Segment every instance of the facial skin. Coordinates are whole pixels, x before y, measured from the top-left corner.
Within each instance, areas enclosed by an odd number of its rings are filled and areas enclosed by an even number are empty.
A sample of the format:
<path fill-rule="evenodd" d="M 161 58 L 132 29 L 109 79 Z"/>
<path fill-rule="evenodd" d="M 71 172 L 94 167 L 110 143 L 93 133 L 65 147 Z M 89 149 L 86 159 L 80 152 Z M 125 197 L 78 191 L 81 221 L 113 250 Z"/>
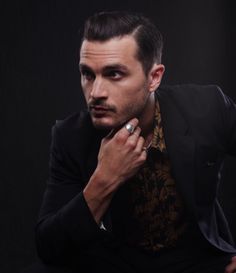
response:
<path fill-rule="evenodd" d="M 142 65 L 136 56 L 137 50 L 137 46 L 136 42 L 132 36 L 128 35 L 121 37 L 113 38 L 105 42 L 91 41 L 85 40 L 82 44 L 80 54 L 81 85 L 85 96 L 93 123 L 96 128 L 107 129 L 113 129 L 119 127 L 131 119 L 135 117 L 139 119 L 139 126 L 144 129 L 153 118 L 155 101 L 153 92 L 159 86 L 164 70 L 164 66 L 160 64 L 154 64 L 147 77 L 143 70 Z"/>

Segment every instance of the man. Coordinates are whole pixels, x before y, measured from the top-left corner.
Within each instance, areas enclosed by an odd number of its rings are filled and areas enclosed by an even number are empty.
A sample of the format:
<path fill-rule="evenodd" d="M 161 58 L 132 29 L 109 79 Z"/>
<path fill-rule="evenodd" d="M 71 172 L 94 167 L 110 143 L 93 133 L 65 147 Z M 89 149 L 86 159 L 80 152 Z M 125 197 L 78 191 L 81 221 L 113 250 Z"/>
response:
<path fill-rule="evenodd" d="M 162 36 L 149 20 L 140 15 L 123 12 L 107 12 L 96 14 L 86 21 L 80 52 L 80 67 L 82 88 L 88 105 L 88 112 L 78 113 L 54 125 L 50 165 L 50 174 L 36 230 L 38 252 L 45 265 L 41 272 L 102 272 L 190 272 L 236 272 L 236 252 L 228 226 L 217 199 L 218 175 L 225 153 L 236 155 L 236 108 L 233 102 L 215 86 L 184 85 L 169 87 L 159 87 L 165 69 L 161 63 L 162 45 Z"/>

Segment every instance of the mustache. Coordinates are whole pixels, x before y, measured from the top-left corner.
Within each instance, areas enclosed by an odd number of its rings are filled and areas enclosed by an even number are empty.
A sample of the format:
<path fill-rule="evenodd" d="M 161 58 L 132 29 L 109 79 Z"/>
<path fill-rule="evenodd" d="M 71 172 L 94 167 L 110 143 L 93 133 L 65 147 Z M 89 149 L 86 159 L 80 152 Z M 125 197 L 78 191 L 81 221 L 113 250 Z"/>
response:
<path fill-rule="evenodd" d="M 105 102 L 101 100 L 91 100 L 88 104 L 88 108 L 89 110 L 93 109 L 93 108 L 98 106 L 111 111 L 116 112 L 116 107 L 113 105 L 108 104 Z"/>

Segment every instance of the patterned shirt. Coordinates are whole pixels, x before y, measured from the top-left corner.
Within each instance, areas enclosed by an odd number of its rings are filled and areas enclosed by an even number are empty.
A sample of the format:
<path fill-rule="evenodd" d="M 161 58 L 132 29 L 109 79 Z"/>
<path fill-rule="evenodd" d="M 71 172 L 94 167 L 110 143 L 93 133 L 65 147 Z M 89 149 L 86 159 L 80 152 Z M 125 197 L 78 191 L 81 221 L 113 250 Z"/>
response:
<path fill-rule="evenodd" d="M 134 232 L 131 233 L 127 239 L 127 243 L 132 246 L 140 248 L 148 251 L 155 252 L 165 248 L 175 247 L 178 241 L 187 229 L 187 224 L 182 200 L 177 190 L 175 182 L 171 174 L 170 162 L 168 156 L 165 143 L 161 119 L 160 108 L 157 100 L 156 105 L 155 119 L 152 143 L 149 149 L 147 161 L 133 179 L 129 182 L 129 194 L 131 202 L 131 214 L 132 218 L 135 222 L 135 227 Z"/>

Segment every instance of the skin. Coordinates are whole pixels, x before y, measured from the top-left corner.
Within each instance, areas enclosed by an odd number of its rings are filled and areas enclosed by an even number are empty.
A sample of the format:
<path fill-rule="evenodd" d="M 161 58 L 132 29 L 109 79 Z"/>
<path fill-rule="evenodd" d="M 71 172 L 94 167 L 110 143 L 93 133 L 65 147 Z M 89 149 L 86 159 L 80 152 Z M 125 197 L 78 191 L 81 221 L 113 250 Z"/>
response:
<path fill-rule="evenodd" d="M 164 69 L 164 65 L 155 65 L 152 70 L 150 75 L 146 78 L 141 63 L 136 59 L 137 45 L 132 36 L 126 36 L 122 38 L 115 38 L 105 42 L 94 42 L 84 41 L 81 48 L 80 60 L 81 82 L 85 97 L 89 107 L 93 123 L 98 128 L 105 128 L 110 129 L 117 128 L 133 117 L 138 117 L 140 126 L 144 129 L 148 131 L 149 123 L 146 118 L 152 118 L 154 97 L 153 92 L 160 83 Z M 109 110 L 103 113 L 104 108 Z"/>
<path fill-rule="evenodd" d="M 108 208 L 114 194 L 117 190 L 125 181 L 136 173 L 146 160 L 147 155 L 145 149 L 152 135 L 154 113 L 155 107 L 154 92 L 160 84 L 164 71 L 164 66 L 161 64 L 154 64 L 146 77 L 141 63 L 137 58 L 137 44 L 133 37 L 128 35 L 120 38 L 113 38 L 105 42 L 91 41 L 83 41 L 80 53 L 80 62 L 81 84 L 94 126 L 97 128 L 110 130 L 110 134 L 102 140 L 98 156 L 98 163 L 95 170 L 83 192 L 86 201 L 94 218 L 98 225 L 101 223 L 104 214 Z M 236 257 L 233 257 L 230 264 L 225 268 L 225 273 L 231 273 L 236 272 Z M 123 126 L 127 123 L 131 123 L 135 128 L 134 134 L 130 134 Z"/>
<path fill-rule="evenodd" d="M 231 262 L 230 263 L 226 268 L 224 273 L 232 273 L 236 272 L 236 256 L 235 256 L 231 258 Z"/>

